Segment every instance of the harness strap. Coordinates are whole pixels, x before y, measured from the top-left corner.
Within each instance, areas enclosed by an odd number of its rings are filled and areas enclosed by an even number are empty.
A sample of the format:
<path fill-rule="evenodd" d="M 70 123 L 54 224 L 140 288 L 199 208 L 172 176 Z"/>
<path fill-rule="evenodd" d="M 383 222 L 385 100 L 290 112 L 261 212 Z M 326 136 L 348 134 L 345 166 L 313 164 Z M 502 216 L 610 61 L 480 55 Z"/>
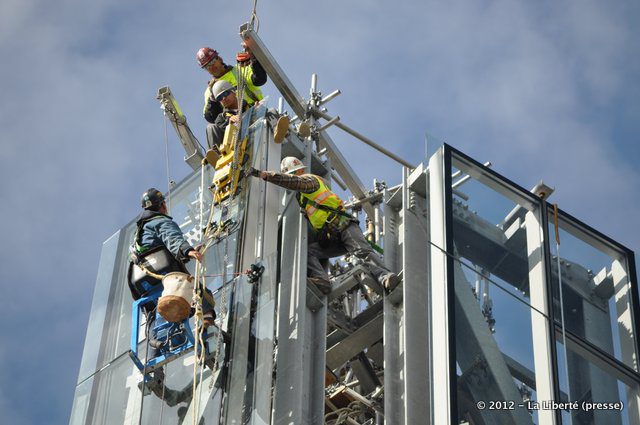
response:
<path fill-rule="evenodd" d="M 331 221 L 338 215 L 346 217 L 350 219 L 354 219 L 351 215 L 347 213 L 343 210 L 335 209 L 319 203 L 311 199 L 304 197 L 300 195 L 299 200 L 300 205 L 304 209 L 308 204 L 318 209 L 332 213 L 327 218 L 327 222 Z"/>

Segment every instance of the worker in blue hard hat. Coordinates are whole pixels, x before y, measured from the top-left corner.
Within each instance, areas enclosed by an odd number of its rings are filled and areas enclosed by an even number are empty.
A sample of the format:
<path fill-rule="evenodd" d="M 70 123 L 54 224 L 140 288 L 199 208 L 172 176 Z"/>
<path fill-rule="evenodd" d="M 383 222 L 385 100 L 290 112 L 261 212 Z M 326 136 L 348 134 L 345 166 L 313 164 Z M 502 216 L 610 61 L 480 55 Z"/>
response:
<path fill-rule="evenodd" d="M 177 223 L 168 215 L 167 206 L 163 194 L 155 188 L 150 188 L 142 194 L 141 205 L 143 210 L 136 222 L 137 228 L 130 251 L 132 256 L 128 277 L 128 281 L 132 296 L 136 300 L 145 296 L 162 283 L 160 279 L 150 275 L 147 271 L 161 276 L 171 272 L 179 272 L 188 273 L 185 263 L 192 259 L 203 261 L 203 255 L 186 241 Z M 214 303 L 211 293 L 208 289 L 204 295 L 203 311 L 205 328 L 214 324 L 215 314 L 213 307 Z M 147 312 L 151 312 L 156 306 L 152 304 L 144 307 Z"/>
<path fill-rule="evenodd" d="M 305 173 L 306 166 L 297 157 L 285 157 L 281 163 L 281 172 L 265 171 L 250 169 L 247 174 L 258 177 L 266 181 L 297 192 L 296 198 L 305 214 L 314 233 L 309 239 L 307 267 L 308 280 L 326 294 L 332 292 L 329 276 L 321 263 L 331 258 L 348 253 L 363 260 L 372 276 L 387 290 L 393 289 L 399 282 L 399 277 L 385 267 L 380 257 L 365 239 L 356 219 L 344 210 L 342 200 L 330 190 L 324 180 L 317 175 Z"/>

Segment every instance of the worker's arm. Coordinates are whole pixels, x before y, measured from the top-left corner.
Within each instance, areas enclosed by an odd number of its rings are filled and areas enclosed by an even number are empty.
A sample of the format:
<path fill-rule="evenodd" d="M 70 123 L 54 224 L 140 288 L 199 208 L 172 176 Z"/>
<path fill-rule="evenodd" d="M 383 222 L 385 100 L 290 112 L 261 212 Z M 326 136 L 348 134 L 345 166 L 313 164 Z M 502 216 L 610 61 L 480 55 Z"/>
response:
<path fill-rule="evenodd" d="M 156 230 L 162 241 L 168 250 L 179 260 L 184 260 L 188 257 L 193 257 L 192 253 L 194 249 L 185 239 L 178 225 L 171 219 L 167 218 L 159 221 L 156 226 Z"/>
<path fill-rule="evenodd" d="M 223 109 L 222 105 L 218 102 L 214 100 L 210 90 L 207 90 L 209 94 L 205 101 L 204 111 L 203 109 L 204 118 L 210 123 L 215 123 L 216 119 L 220 113 L 222 113 Z"/>
<path fill-rule="evenodd" d="M 242 45 L 244 50 L 248 53 L 250 57 L 251 79 L 251 83 L 255 86 L 261 86 L 265 84 L 267 80 L 267 76 L 266 72 L 262 66 L 255 57 L 252 52 L 250 48 L 243 41 Z"/>
<path fill-rule="evenodd" d="M 209 127 L 209 132 L 210 138 L 209 142 L 215 145 L 219 146 L 223 140 L 226 127 L 228 124 L 228 119 L 226 118 L 224 113 L 220 113 L 215 119 L 215 121 Z"/>
<path fill-rule="evenodd" d="M 318 190 L 321 187 L 318 181 L 313 175 L 306 174 L 298 176 L 272 171 L 262 171 L 254 169 L 250 169 L 250 174 L 259 177 L 264 180 L 289 190 L 305 193 L 311 193 Z"/>
<path fill-rule="evenodd" d="M 251 62 L 252 75 L 251 76 L 251 81 L 254 86 L 261 86 L 265 84 L 267 80 L 267 76 L 266 72 L 262 66 L 257 59 L 253 58 Z"/>

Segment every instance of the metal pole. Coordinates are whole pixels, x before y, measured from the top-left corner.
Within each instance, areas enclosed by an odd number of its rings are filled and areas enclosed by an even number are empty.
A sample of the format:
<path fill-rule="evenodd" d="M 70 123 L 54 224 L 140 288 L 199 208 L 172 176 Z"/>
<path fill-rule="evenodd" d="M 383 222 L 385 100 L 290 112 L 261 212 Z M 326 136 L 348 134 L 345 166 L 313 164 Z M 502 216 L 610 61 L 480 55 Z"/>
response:
<path fill-rule="evenodd" d="M 318 128 L 318 131 L 324 131 L 331 126 L 338 123 L 340 121 L 340 117 L 338 116 L 336 116 L 329 121 L 325 123 L 325 124 Z"/>
<path fill-rule="evenodd" d="M 340 122 L 335 124 L 335 125 L 349 134 L 367 144 L 385 155 L 406 167 L 410 169 L 414 169 L 417 167 L 408 162 L 384 148 L 365 136 L 347 126 Z M 312 109 L 312 114 L 325 119 L 330 122 L 333 118 L 321 111 L 317 109 Z"/>
<path fill-rule="evenodd" d="M 334 98 L 341 94 L 341 91 L 338 89 L 326 96 L 320 100 L 319 105 L 322 105 L 328 102 Z"/>

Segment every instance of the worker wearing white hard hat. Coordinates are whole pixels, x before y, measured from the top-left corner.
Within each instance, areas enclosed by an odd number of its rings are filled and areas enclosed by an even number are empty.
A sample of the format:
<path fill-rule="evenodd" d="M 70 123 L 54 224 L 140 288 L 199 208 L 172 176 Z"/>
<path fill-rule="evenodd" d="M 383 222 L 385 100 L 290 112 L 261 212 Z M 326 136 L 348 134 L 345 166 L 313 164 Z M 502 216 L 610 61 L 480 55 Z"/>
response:
<path fill-rule="evenodd" d="M 315 174 L 305 173 L 307 167 L 298 157 L 285 157 L 281 162 L 281 172 L 251 169 L 248 174 L 255 176 L 289 190 L 297 191 L 298 204 L 303 209 L 315 236 L 309 238 L 307 269 L 308 280 L 326 294 L 331 293 L 331 285 L 329 277 L 322 263 L 332 257 L 349 253 L 363 260 L 374 278 L 385 288 L 391 289 L 399 283 L 398 276 L 386 269 L 380 257 L 365 239 L 356 219 L 344 210 L 342 200 L 330 190 L 323 179 Z"/>

